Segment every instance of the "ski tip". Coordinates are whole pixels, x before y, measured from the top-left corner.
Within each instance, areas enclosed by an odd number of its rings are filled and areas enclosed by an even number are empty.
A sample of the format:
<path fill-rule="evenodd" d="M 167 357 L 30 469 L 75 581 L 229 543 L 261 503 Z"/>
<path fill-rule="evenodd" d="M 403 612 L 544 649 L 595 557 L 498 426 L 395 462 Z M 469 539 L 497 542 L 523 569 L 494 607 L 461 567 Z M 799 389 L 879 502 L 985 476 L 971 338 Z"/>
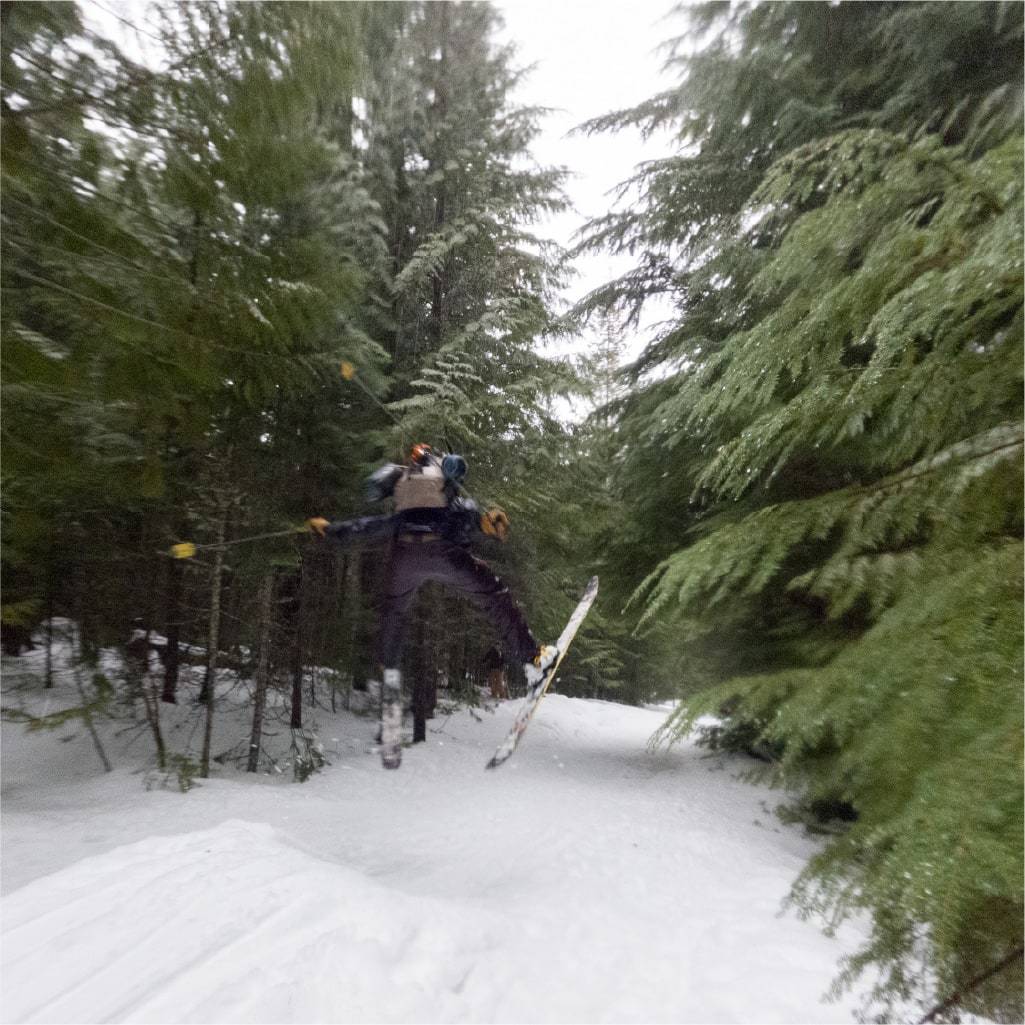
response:
<path fill-rule="evenodd" d="M 591 577 L 580 599 L 580 604 L 586 604 L 593 601 L 597 592 L 600 578 L 596 575 Z"/>

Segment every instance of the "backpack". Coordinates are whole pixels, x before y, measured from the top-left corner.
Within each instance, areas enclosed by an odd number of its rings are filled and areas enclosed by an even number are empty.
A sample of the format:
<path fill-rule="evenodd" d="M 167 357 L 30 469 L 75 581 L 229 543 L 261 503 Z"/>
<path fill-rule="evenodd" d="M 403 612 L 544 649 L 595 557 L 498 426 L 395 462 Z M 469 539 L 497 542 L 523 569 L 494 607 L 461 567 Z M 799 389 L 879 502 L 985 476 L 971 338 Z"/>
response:
<path fill-rule="evenodd" d="M 446 508 L 450 502 L 445 488 L 446 478 L 441 468 L 434 460 L 426 465 L 415 465 L 405 468 L 395 483 L 393 492 L 396 512 L 417 508 Z"/>

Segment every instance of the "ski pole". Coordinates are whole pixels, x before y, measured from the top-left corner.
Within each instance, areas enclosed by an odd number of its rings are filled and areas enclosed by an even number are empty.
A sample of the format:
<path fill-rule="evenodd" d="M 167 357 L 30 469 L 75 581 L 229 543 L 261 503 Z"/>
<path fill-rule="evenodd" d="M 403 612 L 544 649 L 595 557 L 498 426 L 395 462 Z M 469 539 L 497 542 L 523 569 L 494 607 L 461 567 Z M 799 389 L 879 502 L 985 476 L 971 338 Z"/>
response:
<path fill-rule="evenodd" d="M 219 543 L 196 544 L 191 542 L 183 542 L 173 545 L 167 554 L 176 559 L 190 559 L 200 551 L 227 547 L 259 540 L 288 536 L 299 533 L 305 533 L 308 529 L 305 524 L 301 527 L 295 527 L 285 530 L 255 535 Z"/>
<path fill-rule="evenodd" d="M 381 400 L 371 392 L 358 375 L 358 371 L 355 365 L 348 361 L 343 360 L 340 365 L 340 374 L 345 381 L 354 381 L 381 410 L 399 427 L 402 434 L 403 448 L 405 448 L 408 433 L 407 429 L 393 412 L 387 408 Z M 458 482 L 455 482 L 462 491 L 469 496 Z"/>
<path fill-rule="evenodd" d="M 343 379 L 347 381 L 354 381 L 381 410 L 387 414 L 399 428 L 404 430 L 402 423 L 364 383 L 358 375 L 357 368 L 351 362 L 343 360 L 340 365 L 340 372 Z"/>

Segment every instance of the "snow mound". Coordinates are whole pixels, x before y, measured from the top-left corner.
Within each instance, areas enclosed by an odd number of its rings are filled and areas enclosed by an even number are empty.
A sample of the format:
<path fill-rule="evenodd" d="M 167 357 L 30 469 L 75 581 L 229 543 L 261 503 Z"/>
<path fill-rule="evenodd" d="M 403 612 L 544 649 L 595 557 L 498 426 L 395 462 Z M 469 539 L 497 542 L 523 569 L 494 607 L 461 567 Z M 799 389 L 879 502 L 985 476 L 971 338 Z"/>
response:
<path fill-rule="evenodd" d="M 5 901 L 3 959 L 5 1020 L 32 1022 L 113 1021 L 151 1022 L 371 1020 L 386 999 L 394 1020 L 420 1020 L 426 993 L 443 1007 L 457 1000 L 488 938 L 467 910 L 391 890 L 354 870 L 326 862 L 296 848 L 267 824 L 230 820 L 212 829 L 146 840 L 82 862 L 20 889 Z"/>

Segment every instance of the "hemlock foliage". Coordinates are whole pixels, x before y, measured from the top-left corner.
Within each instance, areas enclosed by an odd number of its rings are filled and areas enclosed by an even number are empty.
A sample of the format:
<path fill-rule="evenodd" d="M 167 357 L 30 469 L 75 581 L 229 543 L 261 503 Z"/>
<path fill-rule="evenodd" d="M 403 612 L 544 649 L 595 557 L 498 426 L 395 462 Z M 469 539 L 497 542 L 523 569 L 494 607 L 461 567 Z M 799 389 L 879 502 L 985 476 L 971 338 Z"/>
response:
<path fill-rule="evenodd" d="M 670 295 L 679 314 L 631 367 L 632 391 L 618 411 L 624 453 L 618 479 L 632 528 L 618 543 L 621 564 L 645 551 L 648 571 L 632 597 L 641 630 L 674 630 L 685 653 L 680 706 L 661 730 L 661 740 L 680 739 L 708 712 L 720 718 L 704 740 L 773 759 L 775 779 L 801 794 L 797 810 L 838 834 L 804 871 L 792 894 L 799 909 L 837 920 L 866 910 L 874 923 L 870 942 L 845 968 L 840 987 L 868 968 L 881 973 L 875 995 L 887 1013 L 903 1000 L 921 1001 L 923 961 L 936 999 L 959 993 L 951 1009 L 1019 1021 L 1021 1012 L 1022 882 L 1022 260 L 1021 9 L 1002 4 L 791 4 L 707 6 L 688 12 L 692 26 L 721 34 L 700 52 L 674 61 L 683 83 L 649 103 L 592 123 L 591 131 L 627 124 L 676 126 L 682 153 L 643 167 L 623 194 L 640 198 L 591 225 L 583 247 L 636 252 L 636 269 L 590 295 L 580 312 L 616 308 L 633 317 L 650 295 Z M 982 984 L 974 980 L 1010 959 Z"/>
<path fill-rule="evenodd" d="M 164 60 L 154 70 L 88 30 L 75 3 L 3 4 L 3 647 L 13 653 L 72 619 L 79 666 L 127 638 L 137 617 L 163 642 L 160 680 L 84 673 L 74 714 L 136 716 L 140 687 L 161 766 L 195 767 L 199 752 L 164 749 L 158 702 L 192 698 L 216 668 L 288 695 L 265 706 L 288 718 L 297 779 L 316 769 L 316 738 L 303 729 L 305 704 L 349 702 L 371 674 L 380 550 L 334 550 L 295 535 L 175 563 L 169 545 L 279 532 L 310 516 L 364 513 L 363 475 L 421 440 L 467 457 L 469 492 L 511 514 L 511 541 L 483 552 L 519 597 L 539 638 L 555 637 L 588 575 L 601 573 L 602 592 L 559 677 L 565 693 L 633 701 L 680 696 L 658 739 L 679 740 L 707 713 L 706 744 L 758 754 L 794 796 L 783 811 L 830 837 L 794 885 L 795 907 L 834 924 L 857 912 L 870 916 L 872 935 L 836 983 L 878 971 L 877 1010 L 955 997 L 942 1012 L 1020 1021 L 1022 925 L 1022 5 L 1009 3 L 714 3 L 691 7 L 667 61 L 680 83 L 637 107 L 595 119 L 586 131 L 673 129 L 678 151 L 640 167 L 611 211 L 587 227 L 579 249 L 633 254 L 634 268 L 584 299 L 575 315 L 599 319 L 599 348 L 574 364 L 544 353 L 577 325 L 557 305 L 572 257 L 544 238 L 537 225 L 571 201 L 565 173 L 530 159 L 543 112 L 515 105 L 516 53 L 495 43 L 500 14 L 486 3 L 244 3 L 210 0 L 152 7 Z M 474 609 L 429 586 L 419 601 L 405 660 L 421 725 L 441 681 L 471 701 L 492 636 Z M 673 316 L 631 366 L 617 374 L 621 345 L 652 297 L 673 303 Z M 561 422 L 567 395 L 595 408 L 582 423 Z M 261 711 L 241 747 L 259 764 Z M 236 755 L 204 751 L 204 766 Z"/>

